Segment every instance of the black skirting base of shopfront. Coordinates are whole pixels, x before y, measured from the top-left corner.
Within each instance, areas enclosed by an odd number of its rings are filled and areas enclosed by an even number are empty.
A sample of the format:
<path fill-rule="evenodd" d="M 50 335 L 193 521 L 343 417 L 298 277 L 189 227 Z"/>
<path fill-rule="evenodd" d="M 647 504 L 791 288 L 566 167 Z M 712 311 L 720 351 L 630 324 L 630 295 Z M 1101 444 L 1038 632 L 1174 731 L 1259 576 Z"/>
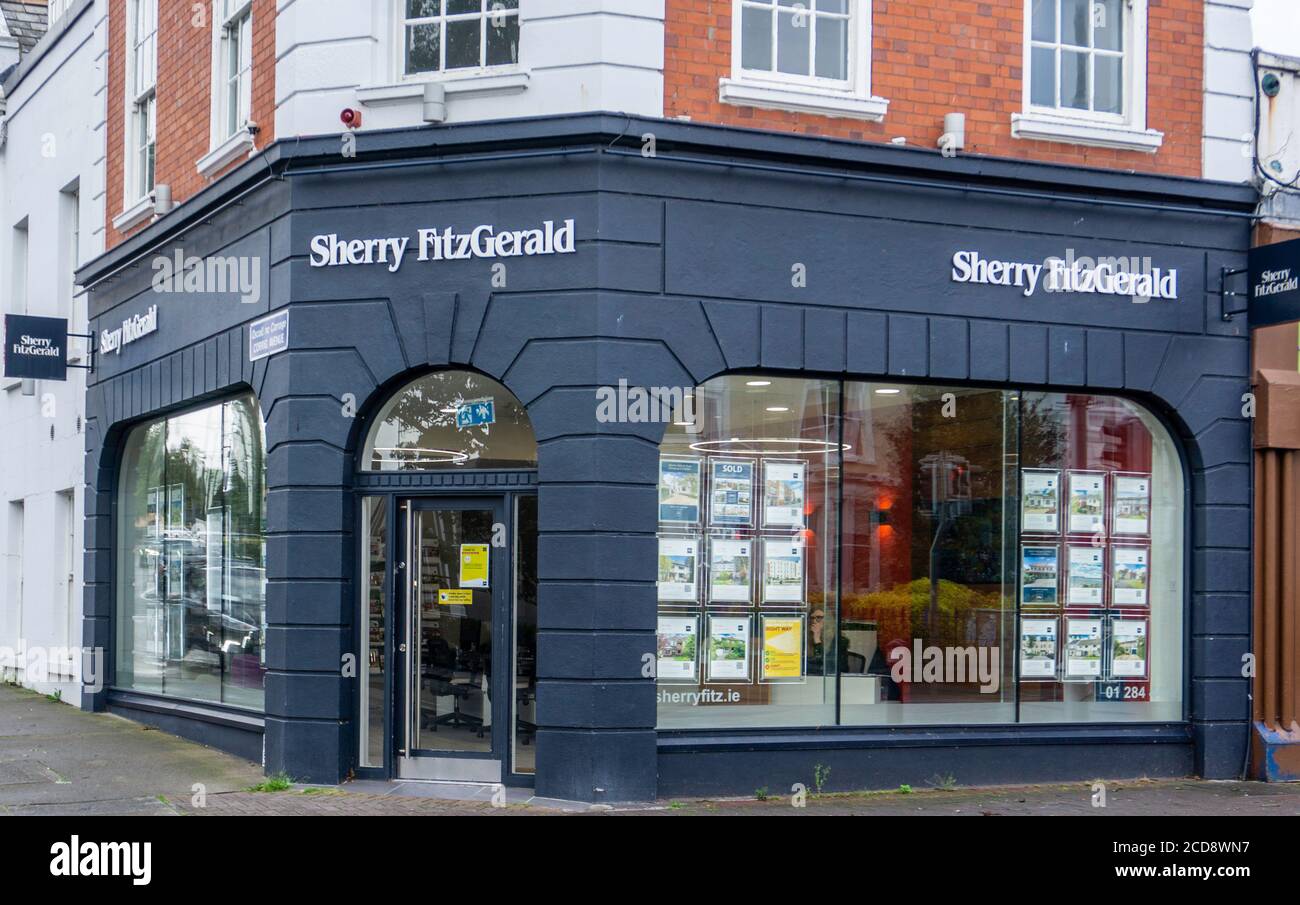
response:
<path fill-rule="evenodd" d="M 109 692 L 107 704 L 108 712 L 232 754 L 254 763 L 261 763 L 263 759 L 264 720 L 260 716 L 227 708 L 170 700 L 165 697 L 124 692 Z"/>
<path fill-rule="evenodd" d="M 867 732 L 848 730 L 800 734 L 757 733 L 709 736 L 661 735 L 659 746 L 659 797 L 724 795 L 778 797 L 795 793 L 797 783 L 810 792 L 817 788 L 820 774 L 822 791 L 888 790 L 906 786 L 916 790 L 970 786 L 1093 780 L 1098 779 L 1177 778 L 1196 774 L 1192 731 L 1184 724 L 1169 725 L 1062 727 L 921 728 Z"/>
<path fill-rule="evenodd" d="M 598 801 L 784 789 L 822 774 L 832 789 L 1124 777 L 1240 774 L 1246 748 L 1251 557 L 1249 346 L 1245 323 L 1223 320 L 1223 272 L 1244 266 L 1255 196 L 1250 188 L 605 114 L 358 133 L 356 157 L 340 157 L 337 135 L 279 142 L 82 269 L 93 333 L 105 340 L 87 389 L 84 644 L 108 651 L 107 691 L 85 691 L 83 707 L 109 709 L 254 759 L 299 781 L 334 782 L 356 775 L 534 783 L 539 796 Z M 1158 483 L 1136 506 L 1169 540 L 1099 541 L 1131 599 L 1089 613 L 1095 672 L 1066 677 L 1052 632 L 1070 624 L 1060 597 L 1050 619 L 1022 622 L 1021 573 L 1061 570 L 1086 543 L 1073 527 L 1020 537 L 1021 482 L 1035 468 L 1037 480 L 1096 479 L 1110 496 Z M 1001 654 L 996 695 L 963 684 L 899 687 L 878 660 L 959 619 L 961 636 Z M 739 531 L 704 528 L 699 489 L 721 457 L 749 455 L 753 475 L 776 464 L 776 532 L 757 516 Z M 740 609 L 705 597 L 694 539 L 762 553 L 779 605 L 746 597 L 728 635 L 707 621 Z M 601 416 L 601 391 L 673 387 L 706 400 L 719 433 L 699 443 L 669 420 Z M 664 461 L 693 482 L 694 521 L 664 531 Z M 492 582 L 449 584 L 445 544 L 452 535 Z M 790 468 L 789 455 L 715 451 L 745 439 L 820 451 Z M 1047 468 L 1026 453 L 1052 432 L 1071 439 Z M 1044 288 L 1052 260 L 1086 259 L 1055 292 Z M 187 257 L 203 263 L 191 286 L 156 277 Z M 811 627 L 835 622 L 843 602 L 843 649 Z M 654 676 L 668 666 L 695 685 L 681 694 Z M 717 643 L 719 658 L 702 659 L 691 632 Z M 467 391 L 432 402 L 445 375 Z M 517 417 L 511 450 L 501 451 L 506 411 Z M 191 689 L 244 710 L 185 699 Z M 725 432 L 752 408 L 751 432 Z M 688 596 L 661 600 L 673 580 Z M 797 547 L 819 556 L 816 575 Z"/>

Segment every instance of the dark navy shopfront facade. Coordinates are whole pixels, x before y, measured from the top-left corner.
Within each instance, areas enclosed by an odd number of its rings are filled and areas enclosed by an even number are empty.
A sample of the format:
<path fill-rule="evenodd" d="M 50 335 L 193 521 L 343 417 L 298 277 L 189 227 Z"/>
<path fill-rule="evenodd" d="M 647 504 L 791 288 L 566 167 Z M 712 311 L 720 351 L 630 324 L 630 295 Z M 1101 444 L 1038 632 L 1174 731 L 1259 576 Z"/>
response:
<path fill-rule="evenodd" d="M 1168 775 L 1237 776 L 1247 737 L 1251 505 L 1248 341 L 1244 322 L 1221 319 L 1221 270 L 1244 267 L 1253 196 L 1243 187 L 970 158 L 607 114 L 358 135 L 356 158 L 339 157 L 337 137 L 280 143 L 82 270 L 96 335 L 157 306 L 156 329 L 100 357 L 88 388 L 85 639 L 110 652 L 110 682 L 82 706 L 115 711 L 240 753 L 301 781 L 334 782 L 356 775 L 394 775 L 408 729 L 399 667 L 372 690 L 387 721 L 377 761 L 361 763 L 363 702 L 355 667 L 365 631 L 364 497 L 385 497 L 384 529 L 395 544 L 406 514 L 428 506 L 483 506 L 515 529 L 536 494 L 535 661 L 526 687 L 492 693 L 492 714 L 475 724 L 500 746 L 525 705 L 536 791 L 574 800 L 640 800 L 662 795 L 787 788 L 827 766 L 830 788 L 890 787 L 949 774 L 964 783 Z M 662 613 L 656 590 L 658 475 L 665 423 L 598 418 L 598 387 L 700 387 L 727 374 L 818 380 L 844 398 L 848 382 L 984 389 L 1019 403 L 1019 394 L 1092 394 L 1137 402 L 1176 446 L 1178 575 L 1165 575 L 1179 600 L 1175 703 L 1156 720 L 1025 720 L 857 725 L 839 717 L 817 725 L 664 725 L 652 668 Z M 204 656 L 222 665 L 218 691 L 196 696 L 123 679 L 123 572 L 155 569 L 152 553 L 121 554 L 127 530 L 162 539 L 194 520 L 144 487 L 144 516 L 122 516 L 142 426 L 236 398 L 252 399 L 264 422 L 264 573 L 264 626 L 247 613 L 226 613 Z M 521 405 L 536 442 L 536 467 L 367 471 L 367 439 L 391 398 L 423 375 L 464 371 L 501 384 Z M 1131 299 L 1088 291 L 1027 293 L 1028 264 L 1065 256 L 1117 256 L 1176 273 L 1176 298 Z M 539 230 L 573 229 L 526 254 L 420 261 L 420 229 L 461 234 Z M 155 291 L 156 260 L 183 255 L 248 261 L 245 295 L 207 283 L 176 294 Z M 249 361 L 249 325 L 287 309 L 288 348 Z M 330 252 L 335 266 L 313 266 L 313 239 L 408 239 L 398 267 L 395 242 Z M 955 254 L 1009 265 L 982 271 L 988 282 L 956 280 Z M 382 587 L 400 601 L 402 554 L 393 546 Z M 378 643 L 389 664 L 398 663 L 400 639 L 390 625 Z M 488 650 L 511 647 L 508 604 Z M 242 410 L 227 410 L 212 436 L 228 437 Z M 165 599 L 168 583 L 149 580 L 139 600 Z M 240 597 L 236 574 L 206 601 Z M 444 704 L 462 706 L 467 691 L 447 687 Z M 503 571 L 527 557 L 507 543 Z M 264 701 L 234 691 L 262 680 Z"/>

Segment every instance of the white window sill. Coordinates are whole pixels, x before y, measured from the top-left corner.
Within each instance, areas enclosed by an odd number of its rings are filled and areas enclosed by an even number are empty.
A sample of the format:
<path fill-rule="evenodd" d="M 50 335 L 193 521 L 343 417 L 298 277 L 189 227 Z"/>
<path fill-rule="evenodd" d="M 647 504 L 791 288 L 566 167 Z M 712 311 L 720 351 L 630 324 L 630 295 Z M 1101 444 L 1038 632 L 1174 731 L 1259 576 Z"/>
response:
<path fill-rule="evenodd" d="M 1011 114 L 1011 134 L 1014 138 L 1061 142 L 1082 145 L 1153 153 L 1159 149 L 1163 142 L 1163 133 L 1155 130 L 1134 128 L 1126 125 L 1095 122 L 1035 112 Z"/>
<path fill-rule="evenodd" d="M 810 113 L 834 117 L 853 118 L 876 122 L 883 121 L 889 103 L 887 99 L 875 96 L 865 97 L 848 92 L 811 86 L 789 85 L 723 78 L 719 86 L 719 101 L 729 104 Z"/>
<path fill-rule="evenodd" d="M 233 135 L 226 139 L 197 161 L 196 168 L 203 177 L 209 178 L 236 160 L 250 155 L 255 151 L 254 137 L 246 127 L 241 127 Z"/>
<path fill-rule="evenodd" d="M 151 192 L 125 209 L 113 219 L 112 223 L 114 228 L 120 232 L 131 228 L 151 217 L 154 211 L 154 203 Z"/>
<path fill-rule="evenodd" d="M 528 70 L 516 69 L 503 70 L 495 69 L 469 70 L 465 74 L 441 75 L 426 79 L 412 79 L 393 84 L 365 86 L 357 88 L 358 102 L 365 106 L 376 106 L 397 105 L 422 102 L 425 83 L 432 82 L 442 85 L 447 97 L 462 96 L 505 95 L 523 92 L 529 84 L 530 76 Z"/>

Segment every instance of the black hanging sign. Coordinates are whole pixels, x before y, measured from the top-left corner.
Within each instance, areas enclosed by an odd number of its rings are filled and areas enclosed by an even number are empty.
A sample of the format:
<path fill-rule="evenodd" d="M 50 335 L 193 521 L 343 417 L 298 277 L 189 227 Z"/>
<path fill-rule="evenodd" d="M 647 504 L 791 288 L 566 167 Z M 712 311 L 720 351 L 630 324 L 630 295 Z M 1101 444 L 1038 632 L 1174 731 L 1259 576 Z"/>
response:
<path fill-rule="evenodd" d="M 1248 254 L 1248 295 L 1249 324 L 1253 328 L 1300 320 L 1300 239 L 1252 248 Z"/>
<path fill-rule="evenodd" d="M 4 361 L 4 377 L 61 381 L 67 380 L 68 324 L 67 319 L 9 314 L 5 318 Z"/>

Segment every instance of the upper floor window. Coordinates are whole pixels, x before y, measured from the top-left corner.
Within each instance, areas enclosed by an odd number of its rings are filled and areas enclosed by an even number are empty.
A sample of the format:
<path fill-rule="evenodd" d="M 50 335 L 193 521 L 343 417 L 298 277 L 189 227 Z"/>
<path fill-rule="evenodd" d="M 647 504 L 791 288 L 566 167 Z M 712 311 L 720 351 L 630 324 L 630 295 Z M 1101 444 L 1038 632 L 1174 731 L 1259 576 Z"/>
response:
<path fill-rule="evenodd" d="M 219 42 L 216 52 L 219 92 L 213 103 L 218 104 L 217 139 L 228 138 L 247 125 L 250 118 L 252 70 L 251 0 L 218 0 L 221 11 Z"/>
<path fill-rule="evenodd" d="M 1146 36 L 1147 0 L 1025 0 L 1024 110 L 1012 117 L 1013 136 L 1134 150 L 1154 151 L 1162 144 L 1163 134 L 1146 128 Z"/>
<path fill-rule="evenodd" d="M 148 195 L 154 189 L 156 136 L 157 4 L 157 0 L 131 0 L 128 7 L 129 17 L 127 25 L 127 99 L 129 127 L 127 131 L 128 157 L 126 199 L 129 204 Z"/>
<path fill-rule="evenodd" d="M 49 0 L 48 7 L 48 26 L 52 28 L 68 11 L 73 4 L 73 0 Z"/>
<path fill-rule="evenodd" d="M 1030 27 L 1030 99 L 1033 106 L 1122 117 L 1125 113 L 1126 59 L 1129 50 L 1125 37 L 1130 14 L 1124 0 L 1033 0 Z"/>
<path fill-rule="evenodd" d="M 720 100 L 727 103 L 860 118 L 879 122 L 883 118 L 889 102 L 870 93 L 871 0 L 734 0 L 732 30 L 732 75 L 720 83 Z"/>
<path fill-rule="evenodd" d="M 519 59 L 519 0 L 401 0 L 402 73 L 406 76 L 423 76 L 444 71 L 517 64 Z"/>
<path fill-rule="evenodd" d="M 822 79 L 843 83 L 849 81 L 850 34 L 853 23 L 853 2 L 849 0 L 740 0 L 740 67 L 747 72 L 800 79 Z"/>

